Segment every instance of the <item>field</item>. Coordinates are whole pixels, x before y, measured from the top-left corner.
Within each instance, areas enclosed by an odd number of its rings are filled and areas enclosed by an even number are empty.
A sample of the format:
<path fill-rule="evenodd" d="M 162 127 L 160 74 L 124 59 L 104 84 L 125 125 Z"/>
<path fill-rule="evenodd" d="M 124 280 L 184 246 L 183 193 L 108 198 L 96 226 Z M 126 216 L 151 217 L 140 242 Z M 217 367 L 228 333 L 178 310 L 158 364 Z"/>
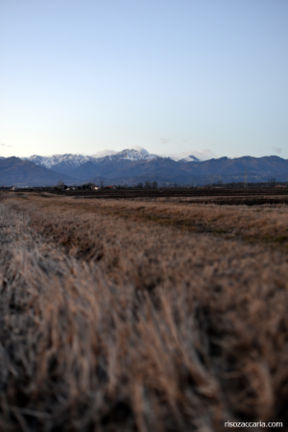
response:
<path fill-rule="evenodd" d="M 239 192 L 202 194 L 128 193 L 122 196 L 114 192 L 100 195 L 23 192 L 1 192 L 0 199 L 0 431 L 21 431 L 178 432 L 224 432 L 224 421 L 251 421 L 282 422 L 288 426 L 288 205 L 287 194 Z"/>

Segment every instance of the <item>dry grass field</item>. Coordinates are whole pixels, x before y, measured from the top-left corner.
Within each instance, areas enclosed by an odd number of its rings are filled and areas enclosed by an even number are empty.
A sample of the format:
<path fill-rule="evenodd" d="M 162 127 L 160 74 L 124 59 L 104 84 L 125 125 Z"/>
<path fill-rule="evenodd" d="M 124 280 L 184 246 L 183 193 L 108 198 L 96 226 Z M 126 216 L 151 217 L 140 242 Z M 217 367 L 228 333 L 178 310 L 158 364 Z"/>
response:
<path fill-rule="evenodd" d="M 69 432 L 79 431 L 112 432 L 222 432 L 226 421 L 281 421 L 288 426 L 288 204 L 242 205 L 220 205 L 181 199 L 92 199 L 31 193 L 3 193 L 0 197 L 0 430 L 7 432 Z"/>

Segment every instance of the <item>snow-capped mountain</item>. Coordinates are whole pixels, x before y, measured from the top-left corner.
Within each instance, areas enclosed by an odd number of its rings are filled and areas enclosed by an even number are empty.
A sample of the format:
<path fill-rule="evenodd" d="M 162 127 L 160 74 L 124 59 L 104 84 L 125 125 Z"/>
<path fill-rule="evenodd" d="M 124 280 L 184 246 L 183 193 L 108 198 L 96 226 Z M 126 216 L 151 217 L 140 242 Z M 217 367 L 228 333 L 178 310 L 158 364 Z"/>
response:
<path fill-rule="evenodd" d="M 98 184 L 136 185 L 148 181 L 157 181 L 159 185 L 169 185 L 173 184 L 186 185 L 201 185 L 219 182 L 225 183 L 258 182 L 266 182 L 272 179 L 283 182 L 288 182 L 288 160 L 283 159 L 276 156 L 270 156 L 258 158 L 247 156 L 232 159 L 227 157 L 200 160 L 195 152 L 190 153 L 186 156 L 182 154 L 172 157 L 157 156 L 149 153 L 144 149 L 127 149 L 120 152 L 110 152 L 105 154 L 89 156 L 67 154 L 63 155 L 56 155 L 49 157 L 33 156 L 28 160 L 22 160 L 16 157 L 0 159 L 0 185 L 31 185 L 35 186 L 54 185 L 59 181 L 69 184 L 82 184 L 86 182 L 91 182 Z"/>
<path fill-rule="evenodd" d="M 208 149 L 204 150 L 200 150 L 202 151 L 196 150 L 188 152 L 184 152 L 176 154 L 169 154 L 166 156 L 175 161 L 188 162 L 196 162 L 208 160 L 216 157 L 215 156 L 215 155 L 211 150 Z"/>
<path fill-rule="evenodd" d="M 126 149 L 115 154 L 111 156 L 111 158 L 124 159 L 133 161 L 146 160 L 152 160 L 158 157 L 159 156 L 149 153 L 146 149 L 138 147 L 139 148 L 130 149 Z"/>
<path fill-rule="evenodd" d="M 175 161 L 188 162 L 199 162 L 200 160 L 199 158 L 191 154 L 184 154 L 180 155 L 180 154 L 178 155 L 170 155 L 169 157 Z"/>
<path fill-rule="evenodd" d="M 129 161 L 152 160 L 158 157 L 157 155 L 151 154 L 146 149 L 139 147 L 131 149 L 125 149 L 119 152 L 111 150 L 104 150 L 89 156 L 85 155 L 77 154 L 61 154 L 49 156 L 44 156 L 34 155 L 28 158 L 27 159 L 33 162 L 37 165 L 43 166 L 47 168 L 53 168 L 59 166 L 69 168 L 75 168 L 79 167 L 85 163 L 90 162 L 96 162 L 102 159 L 111 160 L 131 160 Z"/>
<path fill-rule="evenodd" d="M 50 169 L 57 173 L 73 179 L 77 179 L 81 182 L 89 181 L 100 182 L 112 176 L 114 182 L 114 177 L 121 180 L 125 172 L 125 179 L 128 174 L 130 182 L 135 181 L 130 179 L 131 175 L 135 179 L 139 177 L 142 182 L 150 178 L 165 179 L 165 181 L 172 176 L 176 181 L 182 181 L 182 175 L 181 170 L 188 172 L 190 168 L 184 165 L 197 165 L 207 159 L 205 151 L 197 152 L 182 153 L 177 155 L 159 155 L 153 154 L 141 147 L 136 147 L 132 148 L 128 148 L 118 152 L 111 150 L 105 150 L 92 155 L 70 154 L 61 154 L 49 156 L 32 155 L 28 160 L 36 165 Z"/>
<path fill-rule="evenodd" d="M 87 156 L 79 154 L 57 154 L 59 155 L 45 156 L 33 155 L 27 159 L 33 162 L 37 165 L 43 166 L 47 168 L 52 168 L 55 166 L 60 164 L 65 165 L 68 167 L 75 168 L 85 163 L 94 159 L 92 156 Z"/>
<path fill-rule="evenodd" d="M 21 187 L 32 186 L 51 186 L 55 185 L 59 182 L 62 181 L 68 184 L 74 184 L 78 180 L 61 173 L 57 173 L 50 169 L 40 165 L 37 165 L 31 161 L 21 159 L 17 157 L 9 157 L 7 158 L 0 158 L 0 186 L 17 186 Z"/>

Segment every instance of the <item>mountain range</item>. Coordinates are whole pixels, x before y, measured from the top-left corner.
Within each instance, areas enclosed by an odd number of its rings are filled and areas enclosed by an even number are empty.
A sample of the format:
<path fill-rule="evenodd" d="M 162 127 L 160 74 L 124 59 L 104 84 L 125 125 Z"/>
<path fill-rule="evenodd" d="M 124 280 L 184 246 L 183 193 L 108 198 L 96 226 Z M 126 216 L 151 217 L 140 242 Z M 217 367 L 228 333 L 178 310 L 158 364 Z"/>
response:
<path fill-rule="evenodd" d="M 159 185 L 202 185 L 214 183 L 249 182 L 265 182 L 273 180 L 284 182 L 288 181 L 288 160 L 275 156 L 267 156 L 258 158 L 249 156 L 234 158 L 225 157 L 206 159 L 203 153 L 201 159 L 193 154 L 188 154 L 179 156 L 161 156 L 153 154 L 142 148 L 126 149 L 119 152 L 109 151 L 89 156 L 70 154 L 47 156 L 34 155 L 28 158 L 21 159 L 16 157 L 0 158 L 0 186 L 43 186 L 54 185 L 61 181 L 67 184 L 79 184 L 87 182 L 106 184 L 134 185 L 148 181 L 157 181 Z"/>

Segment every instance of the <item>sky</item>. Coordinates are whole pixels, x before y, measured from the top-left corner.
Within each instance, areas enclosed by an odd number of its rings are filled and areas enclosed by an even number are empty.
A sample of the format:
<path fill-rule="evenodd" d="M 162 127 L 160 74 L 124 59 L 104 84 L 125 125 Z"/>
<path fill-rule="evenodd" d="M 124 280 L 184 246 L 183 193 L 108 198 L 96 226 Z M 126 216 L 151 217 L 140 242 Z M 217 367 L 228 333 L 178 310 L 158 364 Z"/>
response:
<path fill-rule="evenodd" d="M 93 154 L 104 149 L 118 150 L 140 146 L 153 153 L 161 154 L 198 151 L 205 151 L 218 156 L 238 157 L 244 155 L 261 156 L 274 154 L 288 159 L 288 0 L 25 0 L 0 0 L 0 156 L 28 156 L 34 154 L 76 153 Z"/>

